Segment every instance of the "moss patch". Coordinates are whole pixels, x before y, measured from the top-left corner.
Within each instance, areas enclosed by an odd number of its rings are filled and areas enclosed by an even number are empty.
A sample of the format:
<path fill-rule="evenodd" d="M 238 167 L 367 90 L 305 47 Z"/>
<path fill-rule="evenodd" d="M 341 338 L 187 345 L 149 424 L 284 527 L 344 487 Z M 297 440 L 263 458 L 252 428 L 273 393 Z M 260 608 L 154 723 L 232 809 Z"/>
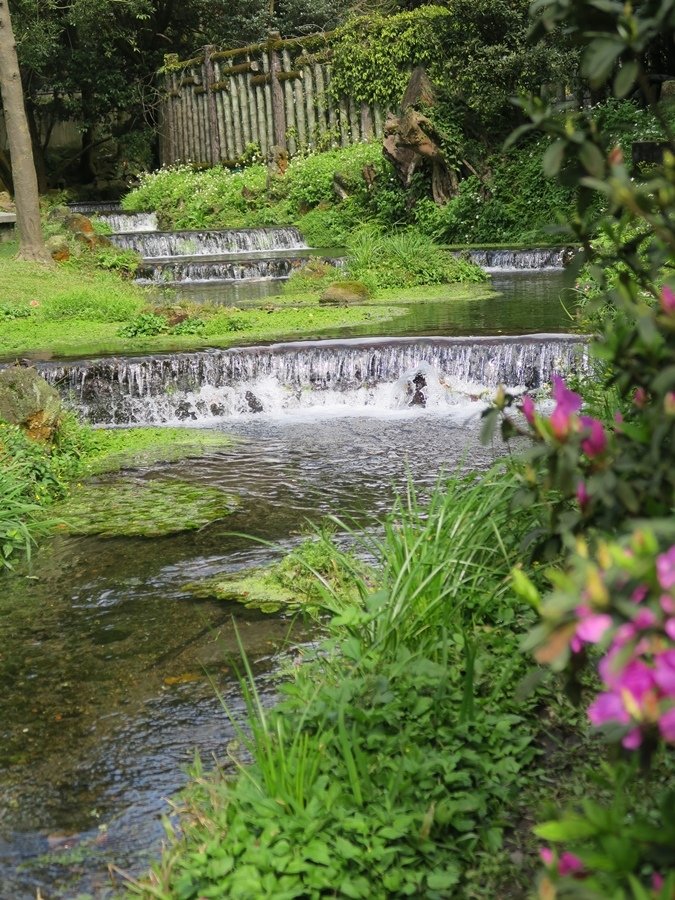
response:
<path fill-rule="evenodd" d="M 294 591 L 284 586 L 277 577 L 276 566 L 265 569 L 253 569 L 228 576 L 217 576 L 187 585 L 186 589 L 193 597 L 236 602 L 250 609 L 257 609 L 263 612 L 274 613 L 284 609 L 297 609 L 306 602 L 306 596 L 298 591 Z"/>
<path fill-rule="evenodd" d="M 305 540 L 279 562 L 264 568 L 250 569 L 228 575 L 217 575 L 186 586 L 186 590 L 195 597 L 238 602 L 246 607 L 270 613 L 301 608 L 317 608 L 328 594 L 335 596 L 337 604 L 351 606 L 357 599 L 353 572 L 358 571 L 364 577 L 367 573 L 365 566 L 350 554 L 343 553 L 333 543 L 330 533 L 326 530 L 319 535 Z"/>
<path fill-rule="evenodd" d="M 209 488 L 174 480 L 145 480 L 138 478 L 126 478 L 122 481 L 85 485 L 74 492 L 71 497 L 54 511 L 63 521 L 62 530 L 71 535 L 96 535 L 104 537 L 143 537 L 152 538 L 196 530 L 232 513 L 237 504 L 236 499 L 216 488 Z"/>
<path fill-rule="evenodd" d="M 91 475 L 131 468 L 143 468 L 162 462 L 172 462 L 182 459 L 199 457 L 209 452 L 221 450 L 232 446 L 234 440 L 219 430 L 149 427 L 142 427 L 92 430 L 87 433 L 85 473 Z"/>

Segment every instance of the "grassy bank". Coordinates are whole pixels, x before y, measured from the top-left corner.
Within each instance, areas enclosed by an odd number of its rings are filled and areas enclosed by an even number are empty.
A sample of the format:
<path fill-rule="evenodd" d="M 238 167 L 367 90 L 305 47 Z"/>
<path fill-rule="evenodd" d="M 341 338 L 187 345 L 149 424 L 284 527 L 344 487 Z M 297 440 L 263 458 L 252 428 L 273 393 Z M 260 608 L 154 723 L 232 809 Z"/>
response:
<path fill-rule="evenodd" d="M 25 437 L 19 428 L 0 422 L 0 570 L 14 567 L 24 556 L 29 555 L 36 540 L 58 529 L 77 530 L 69 523 L 77 518 L 80 532 L 92 520 L 101 498 L 87 495 L 81 483 L 93 476 L 196 456 L 232 445 L 230 439 L 220 432 L 144 427 L 125 429 L 95 430 L 66 414 L 51 446 L 38 444 Z M 128 514 L 122 518 L 118 533 L 128 525 Z M 176 501 L 176 496 L 169 496 L 169 509 Z M 157 498 L 151 498 L 148 506 L 153 507 Z M 220 515 L 221 504 L 212 508 Z M 75 496 L 74 506 L 66 503 Z"/>
<path fill-rule="evenodd" d="M 261 706 L 251 679 L 245 683 L 251 733 L 240 733 L 242 760 L 235 754 L 223 771 L 206 776 L 199 768 L 184 798 L 183 836 L 172 845 L 148 881 L 131 890 L 145 898 L 252 897 L 471 898 L 520 897 L 537 855 L 518 826 L 527 792 L 530 800 L 545 770 L 544 735 L 574 716 L 548 688 L 520 702 L 515 690 L 530 668 L 518 648 L 523 634 L 536 618 L 533 611 L 513 598 L 506 575 L 517 559 L 521 535 L 538 524 L 537 508 L 514 512 L 510 503 L 519 486 L 505 471 L 494 471 L 478 481 L 457 480 L 439 487 L 427 508 L 410 496 L 387 519 L 382 540 L 365 540 L 376 565 L 366 578 L 353 559 L 340 553 L 324 538 L 323 549 L 341 579 L 316 580 L 312 601 L 330 621 L 327 638 L 280 687 L 282 702 L 271 711 Z M 543 697 L 552 702 L 545 720 L 539 715 Z M 517 846 L 522 861 L 515 865 L 511 855 Z"/>
<path fill-rule="evenodd" d="M 174 306 L 111 273 L 59 266 L 56 272 L 11 258 L 12 245 L 5 245 L 4 258 L 0 258 L 0 276 L 9 287 L 0 303 L 0 356 L 8 359 L 18 355 L 35 354 L 47 357 L 104 353 L 127 353 L 218 346 L 232 346 L 242 342 L 271 341 L 281 336 L 315 334 L 325 329 L 387 320 L 404 312 L 392 302 L 385 306 L 348 308 L 319 306 L 315 298 L 312 309 L 309 300 L 300 309 L 284 306 L 246 310 L 200 305 Z M 171 326 L 172 318 L 180 320 Z"/>

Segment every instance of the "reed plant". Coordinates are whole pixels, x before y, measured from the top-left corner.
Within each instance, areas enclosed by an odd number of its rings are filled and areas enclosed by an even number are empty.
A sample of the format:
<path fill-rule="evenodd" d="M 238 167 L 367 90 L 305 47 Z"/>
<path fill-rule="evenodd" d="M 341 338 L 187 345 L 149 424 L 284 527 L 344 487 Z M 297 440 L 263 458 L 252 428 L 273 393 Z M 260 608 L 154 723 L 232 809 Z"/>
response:
<path fill-rule="evenodd" d="M 322 593 L 324 610 L 335 616 L 334 624 L 356 638 L 376 656 L 394 658 L 402 646 L 431 656 L 439 653 L 448 634 L 460 635 L 478 625 L 503 625 L 513 623 L 517 609 L 511 598 L 510 573 L 522 552 L 522 539 L 537 523 L 538 509 L 535 505 L 525 509 L 515 506 L 514 499 L 521 486 L 517 474 L 502 462 L 487 473 L 441 480 L 427 501 L 423 501 L 411 483 L 396 503 L 383 525 L 381 536 L 374 532 L 364 534 L 348 523 L 336 520 L 365 555 L 373 559 L 379 587 L 376 591 L 346 554 L 334 548 L 336 565 L 347 567 L 361 606 L 345 605 L 341 594 L 331 591 Z"/>

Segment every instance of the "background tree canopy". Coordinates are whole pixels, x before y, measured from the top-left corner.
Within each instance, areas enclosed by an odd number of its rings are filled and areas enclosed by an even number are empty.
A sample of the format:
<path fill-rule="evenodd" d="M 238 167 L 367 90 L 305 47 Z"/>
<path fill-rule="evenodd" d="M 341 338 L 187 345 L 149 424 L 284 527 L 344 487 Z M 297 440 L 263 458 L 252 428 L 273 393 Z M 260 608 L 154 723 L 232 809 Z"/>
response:
<path fill-rule="evenodd" d="M 512 123 L 514 110 L 509 97 L 553 81 L 568 79 L 576 73 L 575 56 L 557 30 L 546 33 L 538 46 L 527 45 L 529 0 L 450 0 L 433 4 L 388 0 L 221 0 L 12 0 L 12 10 L 40 188 L 47 187 L 45 149 L 56 121 L 75 121 L 82 132 L 81 153 L 52 164 L 51 182 L 63 181 L 64 176 L 85 182 L 93 180 L 92 153 L 103 138 L 95 130 L 102 125 L 121 142 L 121 146 L 150 168 L 154 161 L 151 149 L 158 97 L 154 77 L 168 51 L 188 58 L 207 43 L 229 48 L 261 40 L 269 28 L 276 28 L 286 37 L 340 27 L 335 43 L 334 88 L 358 99 L 372 99 L 394 109 L 400 101 L 411 66 L 424 62 L 440 87 L 447 106 L 439 115 L 464 133 L 496 145 Z"/>

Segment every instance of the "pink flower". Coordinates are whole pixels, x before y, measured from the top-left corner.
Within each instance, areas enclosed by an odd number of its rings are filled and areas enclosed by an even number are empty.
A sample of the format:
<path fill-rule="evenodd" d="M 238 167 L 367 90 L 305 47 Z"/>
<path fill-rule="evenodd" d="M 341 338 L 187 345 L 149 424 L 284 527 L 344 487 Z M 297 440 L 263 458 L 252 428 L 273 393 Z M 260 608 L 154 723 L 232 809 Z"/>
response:
<path fill-rule="evenodd" d="M 628 724 L 630 721 L 630 716 L 624 706 L 623 701 L 618 693 L 610 692 L 606 692 L 598 695 L 592 704 L 589 706 L 587 714 L 589 719 L 594 726 L 599 727 L 609 722 L 618 722 L 622 724 Z"/>
<path fill-rule="evenodd" d="M 601 455 L 605 451 L 607 444 L 607 439 L 602 425 L 598 420 L 591 417 L 582 416 L 580 422 L 588 432 L 588 436 L 582 441 L 581 446 L 586 455 L 591 458 Z"/>
<path fill-rule="evenodd" d="M 664 626 L 664 630 L 667 635 L 671 640 L 675 641 L 675 618 L 670 618 L 665 622 Z"/>
<path fill-rule="evenodd" d="M 582 642 L 595 644 L 598 643 L 613 623 L 611 616 L 607 614 L 590 614 L 581 619 L 577 626 L 575 634 Z"/>
<path fill-rule="evenodd" d="M 663 310 L 667 315 L 671 315 L 675 314 L 675 291 L 668 285 L 664 285 L 661 294 L 661 306 Z"/>
<path fill-rule="evenodd" d="M 654 680 L 657 686 L 665 695 L 675 699 L 675 649 L 665 651 L 656 655 L 654 659 Z"/>
<path fill-rule="evenodd" d="M 659 729 L 663 740 L 669 743 L 675 743 L 675 706 L 660 716 L 659 721 Z"/>
<path fill-rule="evenodd" d="M 563 852 L 560 858 L 558 868 L 559 874 L 562 876 L 574 875 L 579 873 L 585 868 L 580 858 L 569 852 Z"/>
<path fill-rule="evenodd" d="M 648 400 L 648 396 L 646 391 L 643 387 L 639 387 L 634 390 L 633 401 L 634 405 L 639 408 L 643 408 L 646 404 Z"/>
<path fill-rule="evenodd" d="M 523 394 L 521 398 L 521 407 L 523 414 L 530 425 L 534 425 L 535 407 L 534 400 L 527 394 Z"/>
<path fill-rule="evenodd" d="M 566 851 L 561 854 L 557 864 L 557 868 L 559 875 L 563 877 L 571 875 L 577 875 L 584 870 L 584 865 L 580 858 L 570 852 Z M 550 848 L 541 848 L 539 852 L 542 860 L 545 865 L 550 868 L 555 866 L 556 860 L 554 853 Z"/>
<path fill-rule="evenodd" d="M 555 435 L 558 439 L 564 439 L 570 432 L 573 415 L 581 408 L 582 401 L 580 395 L 568 389 L 564 381 L 560 376 L 553 375 L 553 396 L 557 404 L 549 420 Z"/>
<path fill-rule="evenodd" d="M 660 586 L 665 590 L 669 590 L 675 587 L 675 544 L 668 551 L 658 556 L 656 561 L 657 575 Z"/>
<path fill-rule="evenodd" d="M 621 742 L 625 749 L 636 750 L 642 743 L 642 734 L 639 728 L 635 728 L 625 735 Z"/>
<path fill-rule="evenodd" d="M 639 604 L 647 597 L 649 590 L 648 585 L 642 584 L 637 586 L 634 590 L 631 595 L 631 599 L 633 603 Z"/>
<path fill-rule="evenodd" d="M 590 497 L 586 486 L 584 482 L 580 481 L 576 489 L 576 497 L 580 507 L 583 512 L 589 503 Z"/>
<path fill-rule="evenodd" d="M 664 883 L 664 879 L 662 875 L 656 872 L 652 874 L 651 883 L 652 889 L 655 891 L 660 891 L 663 887 Z"/>
<path fill-rule="evenodd" d="M 660 597 L 660 604 L 663 611 L 665 613 L 668 615 L 675 615 L 675 598 L 665 594 Z"/>

